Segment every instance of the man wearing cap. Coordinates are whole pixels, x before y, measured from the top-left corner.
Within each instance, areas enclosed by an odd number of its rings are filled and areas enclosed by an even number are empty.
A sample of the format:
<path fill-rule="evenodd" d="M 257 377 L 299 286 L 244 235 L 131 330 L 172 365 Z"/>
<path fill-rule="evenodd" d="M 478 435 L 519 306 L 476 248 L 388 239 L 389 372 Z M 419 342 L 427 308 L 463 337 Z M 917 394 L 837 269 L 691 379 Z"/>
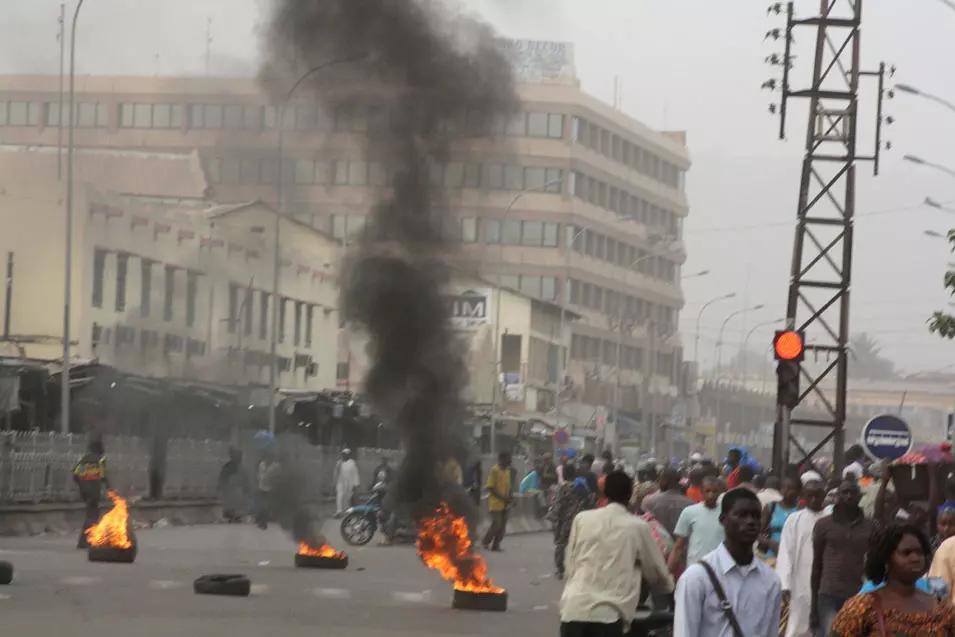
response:
<path fill-rule="evenodd" d="M 341 454 L 341 458 L 336 465 L 334 472 L 334 480 L 336 487 L 336 518 L 344 515 L 345 510 L 351 507 L 354 493 L 359 486 L 360 482 L 359 470 L 356 461 L 351 458 L 351 449 L 345 448 Z"/>

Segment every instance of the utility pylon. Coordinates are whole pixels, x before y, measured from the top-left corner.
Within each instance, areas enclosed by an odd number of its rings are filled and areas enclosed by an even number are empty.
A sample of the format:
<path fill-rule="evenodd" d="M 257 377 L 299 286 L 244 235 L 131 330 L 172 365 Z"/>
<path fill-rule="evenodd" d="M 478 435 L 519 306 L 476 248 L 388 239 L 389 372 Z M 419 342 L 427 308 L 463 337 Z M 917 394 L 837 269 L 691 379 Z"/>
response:
<path fill-rule="evenodd" d="M 797 20 L 792 1 L 786 5 L 785 54 L 767 57 L 769 63 L 782 67 L 779 139 L 784 139 L 791 98 L 806 98 L 809 104 L 805 151 L 802 167 L 786 318 L 786 328 L 806 333 L 806 361 L 799 366 L 802 385 L 795 408 L 778 405 L 774 434 L 773 464 L 780 476 L 790 462 L 791 425 L 811 426 L 829 429 L 823 440 L 805 455 L 804 462 L 833 440 L 835 469 L 841 473 L 845 443 L 845 434 L 850 298 L 856 189 L 856 162 L 871 161 L 877 176 L 880 152 L 885 63 L 873 72 L 860 71 L 862 0 L 820 0 L 819 15 Z M 867 156 L 857 155 L 860 77 L 871 76 L 878 80 L 878 105 L 874 152 Z M 805 33 L 810 28 L 815 30 L 815 51 L 811 84 L 806 88 L 792 88 L 794 32 Z M 825 417 L 811 417 L 805 413 L 809 396 Z M 781 13 L 781 4 L 770 6 L 770 12 Z M 778 29 L 766 35 L 778 39 Z M 763 86 L 775 89 L 775 79 Z"/>

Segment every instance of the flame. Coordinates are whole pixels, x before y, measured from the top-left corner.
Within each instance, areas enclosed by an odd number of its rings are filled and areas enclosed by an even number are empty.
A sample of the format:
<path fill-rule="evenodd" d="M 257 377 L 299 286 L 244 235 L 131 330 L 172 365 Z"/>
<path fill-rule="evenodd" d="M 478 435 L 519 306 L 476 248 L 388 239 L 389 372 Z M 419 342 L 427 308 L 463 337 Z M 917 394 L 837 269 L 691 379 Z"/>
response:
<path fill-rule="evenodd" d="M 118 496 L 113 490 L 109 490 L 107 494 L 113 503 L 113 508 L 103 516 L 99 523 L 89 528 L 86 532 L 87 541 L 92 546 L 102 547 L 106 546 L 123 549 L 132 549 L 132 543 L 128 535 L 128 508 L 126 500 Z"/>
<path fill-rule="evenodd" d="M 312 547 L 305 542 L 301 542 L 299 546 L 299 554 L 315 557 L 321 557 L 339 559 L 345 559 L 346 555 L 341 552 L 335 551 L 331 546 L 326 543 L 317 549 Z"/>
<path fill-rule="evenodd" d="M 429 567 L 440 572 L 445 579 L 453 582 L 455 590 L 476 593 L 503 593 L 504 589 L 493 585 L 493 581 L 487 578 L 487 566 L 483 558 L 471 551 L 470 531 L 464 518 L 453 514 L 445 502 L 436 509 L 434 516 L 423 520 L 419 523 L 418 534 L 416 542 L 418 554 Z"/>

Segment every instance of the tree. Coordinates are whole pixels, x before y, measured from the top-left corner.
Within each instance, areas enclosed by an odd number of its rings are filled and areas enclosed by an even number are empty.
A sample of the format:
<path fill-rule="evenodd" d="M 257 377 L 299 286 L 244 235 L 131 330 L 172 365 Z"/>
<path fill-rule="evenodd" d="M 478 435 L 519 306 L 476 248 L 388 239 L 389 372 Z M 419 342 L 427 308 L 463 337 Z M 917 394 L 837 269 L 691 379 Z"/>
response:
<path fill-rule="evenodd" d="M 936 311 L 928 321 L 930 332 L 939 334 L 943 338 L 951 339 L 955 338 L 955 317 L 942 311 Z M 955 270 L 949 270 L 944 273 L 943 286 L 948 292 L 950 296 L 955 295 Z M 953 246 L 952 250 L 955 251 L 955 230 L 948 232 L 948 240 Z"/>
<path fill-rule="evenodd" d="M 850 376 L 879 380 L 885 380 L 895 377 L 895 363 L 881 355 L 881 348 L 876 340 L 865 333 L 861 333 L 850 338 L 848 346 L 850 351 Z"/>

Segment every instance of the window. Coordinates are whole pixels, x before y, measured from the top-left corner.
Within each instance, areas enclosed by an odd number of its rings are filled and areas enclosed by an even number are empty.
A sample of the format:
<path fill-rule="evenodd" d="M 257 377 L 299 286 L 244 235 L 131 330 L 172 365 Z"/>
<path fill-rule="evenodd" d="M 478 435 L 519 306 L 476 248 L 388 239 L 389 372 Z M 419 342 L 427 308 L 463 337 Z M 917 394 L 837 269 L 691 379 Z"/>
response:
<path fill-rule="evenodd" d="M 245 105 L 243 108 L 243 116 L 242 127 L 247 130 L 257 130 L 261 128 L 262 120 L 262 107 L 255 105 Z"/>
<path fill-rule="evenodd" d="M 558 242 L 559 226 L 557 223 L 545 222 L 543 225 L 543 247 L 556 247 Z"/>
<path fill-rule="evenodd" d="M 536 298 L 540 297 L 541 289 L 541 277 L 537 276 L 532 276 L 522 275 L 520 281 L 520 293 Z"/>
<path fill-rule="evenodd" d="M 270 294 L 260 290 L 259 297 L 260 316 L 259 325 L 259 337 L 262 341 L 268 338 L 269 312 L 269 304 Z"/>
<path fill-rule="evenodd" d="M 164 307 L 164 321 L 171 321 L 173 318 L 173 306 L 175 291 L 175 267 L 171 266 L 165 266 L 165 284 Z"/>
<path fill-rule="evenodd" d="M 362 186 L 367 184 L 368 172 L 367 163 L 364 161 L 350 161 L 348 169 L 348 184 L 354 186 Z"/>
<path fill-rule="evenodd" d="M 527 130 L 527 119 L 525 113 L 520 113 L 509 120 L 506 125 L 506 134 L 510 136 L 517 136 L 521 137 L 526 136 Z"/>
<path fill-rule="evenodd" d="M 228 308 L 228 315 L 227 320 L 229 333 L 236 333 L 236 327 L 239 317 L 239 285 L 234 283 L 229 283 Z"/>
<path fill-rule="evenodd" d="M 346 215 L 333 214 L 331 217 L 331 232 L 333 236 L 338 239 L 343 239 L 346 235 Z"/>
<path fill-rule="evenodd" d="M 527 246 L 541 246 L 543 243 L 543 222 L 535 221 L 525 221 L 523 224 L 523 232 L 521 240 L 521 244 Z"/>
<path fill-rule="evenodd" d="M 150 313 L 151 304 L 152 261 L 145 259 L 141 259 L 140 314 L 143 317 L 148 317 Z"/>
<path fill-rule="evenodd" d="M 480 187 L 481 167 L 479 163 L 468 163 L 464 165 L 464 181 L 463 186 L 467 188 L 476 188 Z"/>
<path fill-rule="evenodd" d="M 5 124 L 11 126 L 35 126 L 39 124 L 39 103 L 29 102 L 12 101 L 4 103 L 6 107 L 5 113 L 0 109 L 0 125 Z"/>
<path fill-rule="evenodd" d="M 333 183 L 336 185 L 346 185 L 348 182 L 348 161 L 336 161 L 334 164 L 334 170 Z"/>
<path fill-rule="evenodd" d="M 485 188 L 493 190 L 500 190 L 504 188 L 504 166 L 501 164 L 489 164 L 485 166 L 484 184 Z"/>
<path fill-rule="evenodd" d="M 554 139 L 561 139 L 564 135 L 564 115 L 562 114 L 552 113 L 548 115 L 548 124 L 547 137 Z"/>
<path fill-rule="evenodd" d="M 309 305 L 306 307 L 305 328 L 305 347 L 311 348 L 312 344 L 312 340 L 315 305 Z"/>
<path fill-rule="evenodd" d="M 254 289 L 248 286 L 245 290 L 245 296 L 243 304 L 244 307 L 243 318 L 244 323 L 243 330 L 245 336 L 251 336 L 253 329 L 253 320 L 254 310 L 253 306 L 254 300 Z"/>
<path fill-rule="evenodd" d="M 294 307 L 294 345 L 297 347 L 301 345 L 302 331 L 302 321 L 303 317 L 304 303 L 300 302 L 295 302 Z"/>
<path fill-rule="evenodd" d="M 550 301 L 556 299 L 557 279 L 554 277 L 541 277 L 541 291 L 540 298 Z"/>
<path fill-rule="evenodd" d="M 463 243 L 477 243 L 477 218 L 463 218 L 461 221 L 461 239 Z"/>
<path fill-rule="evenodd" d="M 514 191 L 520 191 L 524 189 L 524 166 L 509 164 L 504 166 L 504 189 Z"/>
<path fill-rule="evenodd" d="M 315 162 L 312 160 L 305 160 L 301 159 L 294 162 L 295 172 L 295 184 L 312 184 L 315 180 Z"/>
<path fill-rule="evenodd" d="M 547 113 L 531 112 L 527 116 L 527 135 L 533 137 L 544 138 L 548 136 L 548 117 Z"/>
<path fill-rule="evenodd" d="M 484 226 L 485 224 L 486 244 L 497 244 L 501 243 L 501 222 L 498 220 L 485 220 Z"/>
<path fill-rule="evenodd" d="M 349 377 L 349 362 L 338 362 L 336 366 L 336 380 L 347 380 Z"/>
<path fill-rule="evenodd" d="M 224 124 L 227 129 L 238 129 L 242 128 L 242 122 L 243 118 L 242 105 L 232 104 L 224 106 Z"/>
<path fill-rule="evenodd" d="M 502 243 L 506 245 L 518 245 L 521 241 L 521 222 L 514 220 L 506 220 L 503 225 L 502 239 Z"/>
<path fill-rule="evenodd" d="M 186 326 L 191 328 L 194 327 L 196 316 L 196 303 L 198 279 L 198 273 L 188 270 L 186 282 Z"/>
<path fill-rule="evenodd" d="M 451 188 L 455 189 L 462 188 L 464 184 L 464 164 L 459 162 L 451 162 L 446 165 L 444 173 L 444 186 L 447 188 Z"/>
<path fill-rule="evenodd" d="M 106 127 L 108 123 L 108 105 L 104 103 L 76 103 L 74 113 L 74 126 L 82 128 Z M 62 123 L 66 127 L 69 123 L 68 106 L 65 102 L 62 106 L 57 102 L 50 102 L 45 105 L 44 125 L 49 126 L 58 126 Z"/>
<path fill-rule="evenodd" d="M 104 277 L 106 253 L 104 250 L 97 249 L 94 254 L 93 275 L 92 306 L 98 308 L 102 308 L 103 304 L 104 281 Z"/>
<path fill-rule="evenodd" d="M 546 182 L 545 178 L 546 170 L 544 167 L 527 167 L 524 172 L 524 187 L 528 189 L 538 189 L 542 190 Z"/>
<path fill-rule="evenodd" d="M 286 324 L 286 308 L 288 299 L 279 296 L 279 302 L 278 335 L 277 340 L 280 344 L 285 342 Z"/>
<path fill-rule="evenodd" d="M 117 254 L 116 282 L 115 307 L 116 312 L 124 312 L 126 308 L 126 286 L 128 275 L 128 265 L 129 255 L 125 254 Z"/>
<path fill-rule="evenodd" d="M 217 104 L 192 104 L 190 107 L 190 127 L 196 129 L 219 129 L 223 128 L 224 120 L 224 110 L 223 105 Z"/>

